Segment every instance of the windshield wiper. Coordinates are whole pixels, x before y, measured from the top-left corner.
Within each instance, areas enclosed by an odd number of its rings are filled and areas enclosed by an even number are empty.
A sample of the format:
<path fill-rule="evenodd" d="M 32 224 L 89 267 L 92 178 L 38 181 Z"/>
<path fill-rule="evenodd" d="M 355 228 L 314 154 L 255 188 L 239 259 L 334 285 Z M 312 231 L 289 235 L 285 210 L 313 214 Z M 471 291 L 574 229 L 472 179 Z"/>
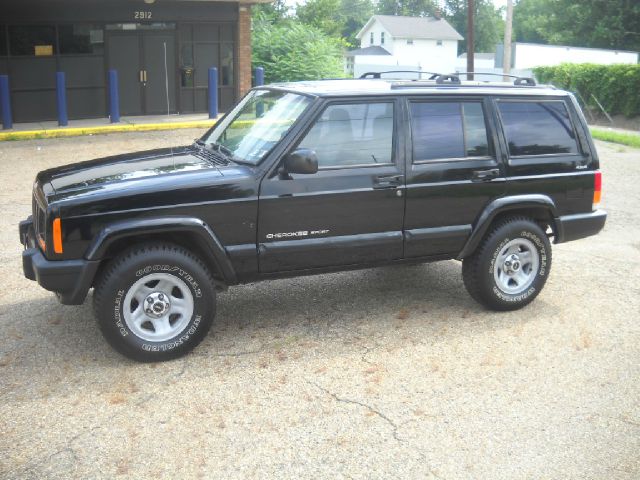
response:
<path fill-rule="evenodd" d="M 232 160 L 234 160 L 235 156 L 233 152 L 228 148 L 220 143 L 213 142 L 207 145 L 210 149 L 211 149 L 216 151 L 228 157 Z"/>

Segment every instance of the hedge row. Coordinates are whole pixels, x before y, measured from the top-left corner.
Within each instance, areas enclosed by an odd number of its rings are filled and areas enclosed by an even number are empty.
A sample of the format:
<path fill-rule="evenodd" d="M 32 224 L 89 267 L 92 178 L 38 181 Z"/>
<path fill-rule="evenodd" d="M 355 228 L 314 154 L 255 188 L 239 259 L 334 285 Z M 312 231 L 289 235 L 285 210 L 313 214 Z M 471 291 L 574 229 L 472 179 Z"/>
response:
<path fill-rule="evenodd" d="M 538 67 L 533 69 L 535 76 L 539 82 L 552 84 L 557 87 L 577 93 L 581 103 L 586 102 L 587 106 L 600 110 L 591 95 L 595 96 L 609 114 L 622 114 L 628 117 L 640 116 L 640 64 L 628 65 L 624 64 L 610 65 L 582 64 L 562 64 L 554 67 Z"/>

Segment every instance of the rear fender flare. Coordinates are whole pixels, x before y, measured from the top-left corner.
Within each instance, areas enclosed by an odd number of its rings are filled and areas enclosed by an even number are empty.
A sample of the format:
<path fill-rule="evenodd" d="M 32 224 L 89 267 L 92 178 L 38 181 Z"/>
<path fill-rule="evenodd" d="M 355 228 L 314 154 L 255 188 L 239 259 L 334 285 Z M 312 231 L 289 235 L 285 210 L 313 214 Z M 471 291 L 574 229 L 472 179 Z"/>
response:
<path fill-rule="evenodd" d="M 502 197 L 494 200 L 485 207 L 474 223 L 472 232 L 465 245 L 457 257 L 458 261 L 472 254 L 479 245 L 494 219 L 500 214 L 505 212 L 526 209 L 542 210 L 550 214 L 551 217 L 555 219 L 557 215 L 556 205 L 550 197 L 546 195 L 536 194 L 527 194 Z"/>

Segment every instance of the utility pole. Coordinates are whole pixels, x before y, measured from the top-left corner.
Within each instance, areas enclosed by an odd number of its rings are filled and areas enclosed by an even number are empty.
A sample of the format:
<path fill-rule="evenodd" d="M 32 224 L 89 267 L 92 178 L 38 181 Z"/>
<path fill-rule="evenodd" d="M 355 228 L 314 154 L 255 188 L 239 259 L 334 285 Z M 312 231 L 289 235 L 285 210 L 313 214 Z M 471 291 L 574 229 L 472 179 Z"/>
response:
<path fill-rule="evenodd" d="M 512 34 L 513 12 L 513 0 L 507 0 L 507 9 L 505 27 L 504 41 L 503 50 L 503 73 L 508 75 L 511 71 L 511 52 Z M 509 81 L 509 77 L 504 76 L 503 79 L 505 81 Z"/>
<path fill-rule="evenodd" d="M 467 72 L 474 72 L 474 11 L 474 0 L 467 0 Z M 473 80 L 473 74 L 467 75 L 467 80 Z"/>

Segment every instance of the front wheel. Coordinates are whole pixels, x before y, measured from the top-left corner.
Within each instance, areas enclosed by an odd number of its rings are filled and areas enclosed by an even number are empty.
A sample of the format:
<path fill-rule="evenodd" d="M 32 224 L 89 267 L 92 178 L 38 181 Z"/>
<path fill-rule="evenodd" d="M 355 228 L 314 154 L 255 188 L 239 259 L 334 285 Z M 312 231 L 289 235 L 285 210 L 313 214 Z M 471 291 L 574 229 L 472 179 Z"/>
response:
<path fill-rule="evenodd" d="M 181 356 L 195 347 L 206 335 L 212 323 L 215 311 L 215 291 L 210 273 L 204 264 L 195 256 L 181 247 L 169 244 L 148 244 L 134 247 L 111 261 L 96 284 L 94 298 L 94 311 L 104 337 L 117 351 L 134 360 L 147 362 L 167 360 Z"/>
<path fill-rule="evenodd" d="M 547 236 L 540 226 L 528 219 L 521 217 L 511 217 L 500 222 L 487 234 L 475 253 L 463 260 L 463 280 L 470 295 L 477 301 L 494 310 L 515 310 L 523 307 L 529 303 L 540 293 L 547 279 L 551 265 L 551 246 Z"/>

